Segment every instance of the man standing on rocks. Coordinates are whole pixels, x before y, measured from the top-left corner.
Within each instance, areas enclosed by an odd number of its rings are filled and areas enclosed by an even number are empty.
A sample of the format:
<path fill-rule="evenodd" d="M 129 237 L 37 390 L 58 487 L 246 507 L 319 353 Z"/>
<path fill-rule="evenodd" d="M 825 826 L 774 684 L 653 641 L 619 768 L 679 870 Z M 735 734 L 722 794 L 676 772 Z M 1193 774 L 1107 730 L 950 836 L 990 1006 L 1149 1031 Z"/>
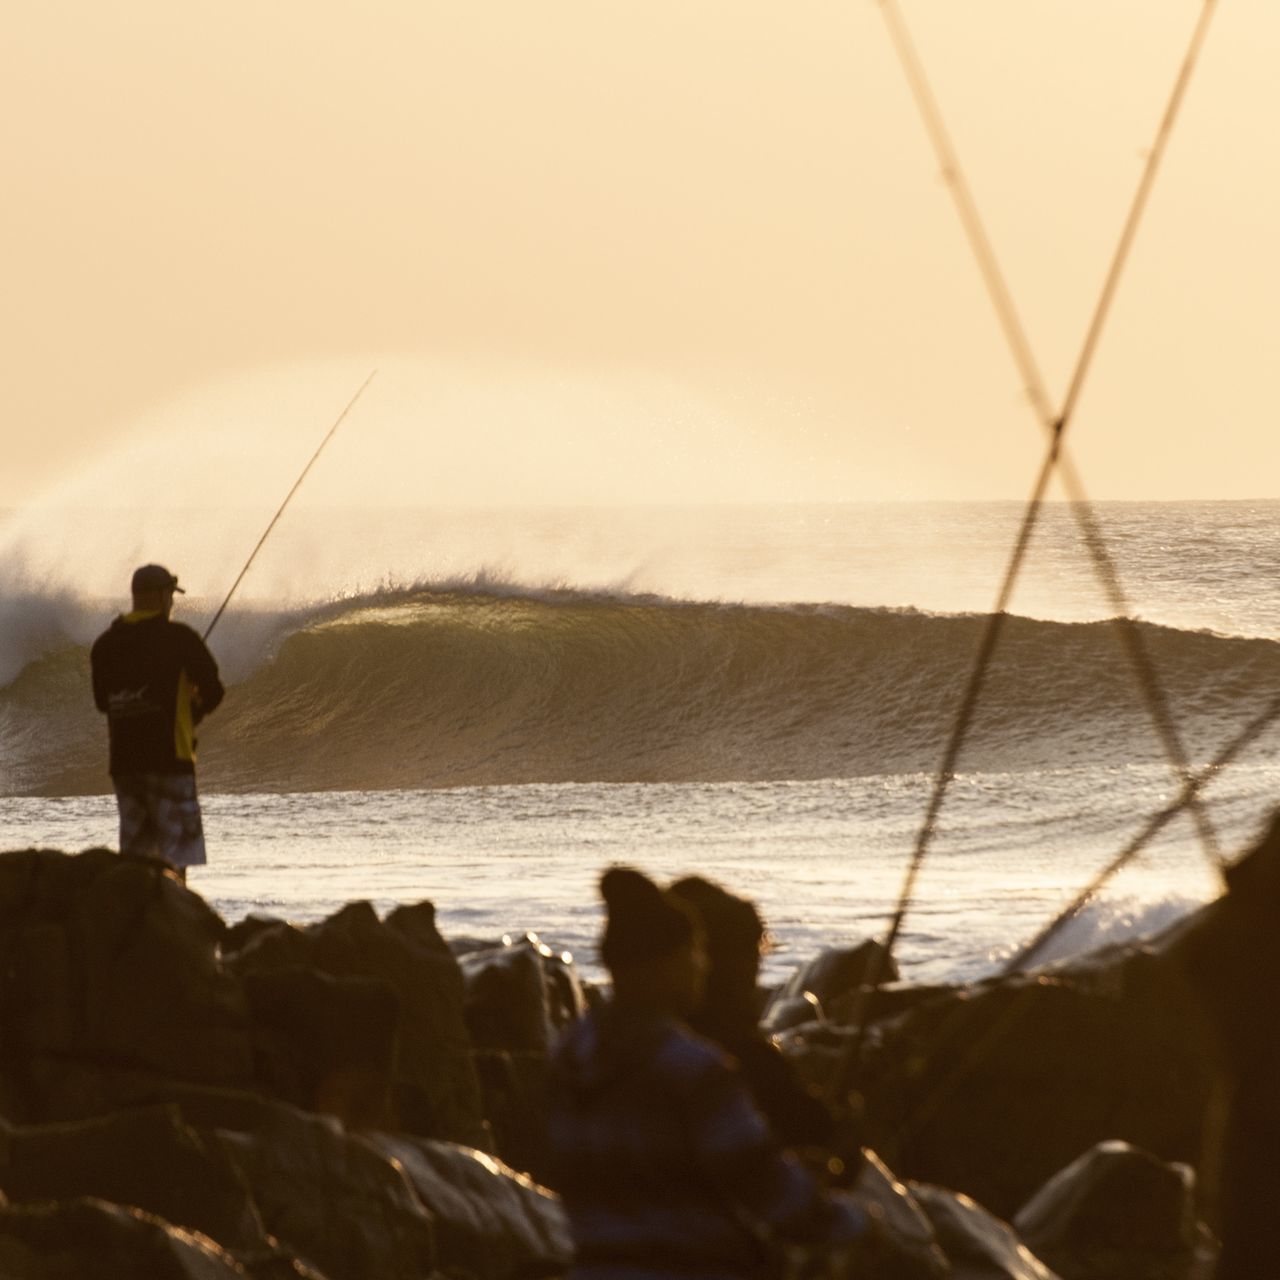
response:
<path fill-rule="evenodd" d="M 109 767 L 119 808 L 121 853 L 162 858 L 174 866 L 185 882 L 186 868 L 207 862 L 195 778 L 195 726 L 221 703 L 225 691 L 214 660 L 200 636 L 188 626 L 170 620 L 174 594 L 182 592 L 176 577 L 161 565 L 149 564 L 136 569 L 132 579 L 132 611 L 118 617 L 90 650 L 95 705 L 108 717 Z"/>

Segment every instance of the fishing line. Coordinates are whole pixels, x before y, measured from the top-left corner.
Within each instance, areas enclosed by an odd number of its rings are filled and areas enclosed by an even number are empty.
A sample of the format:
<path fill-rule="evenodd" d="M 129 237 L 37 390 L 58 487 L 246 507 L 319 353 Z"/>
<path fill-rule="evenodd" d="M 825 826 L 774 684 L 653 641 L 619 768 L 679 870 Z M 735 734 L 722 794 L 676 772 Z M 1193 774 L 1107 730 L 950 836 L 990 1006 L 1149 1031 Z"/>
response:
<path fill-rule="evenodd" d="M 336 419 L 285 497 L 259 539 L 202 636 L 206 642 L 255 559 L 309 472 L 378 371 L 375 367 L 370 373 Z"/>

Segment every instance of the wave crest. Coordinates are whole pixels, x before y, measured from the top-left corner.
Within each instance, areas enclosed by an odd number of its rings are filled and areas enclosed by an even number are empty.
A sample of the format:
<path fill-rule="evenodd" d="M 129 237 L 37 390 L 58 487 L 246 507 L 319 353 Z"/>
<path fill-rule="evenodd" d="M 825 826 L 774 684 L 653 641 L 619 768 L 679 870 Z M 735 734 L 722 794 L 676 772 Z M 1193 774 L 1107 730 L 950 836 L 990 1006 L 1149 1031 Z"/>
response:
<path fill-rule="evenodd" d="M 924 772 L 936 769 L 985 620 L 982 616 L 834 606 L 745 606 L 556 590 L 531 591 L 484 582 L 382 592 L 284 618 L 262 664 L 237 683 L 202 737 L 202 785 L 218 790 L 358 790 L 508 783 L 773 780 Z M 1053 623 L 1010 617 L 961 765 L 968 770 L 1003 771 L 1159 760 L 1161 752 L 1110 623 Z M 100 791 L 105 786 L 103 728 L 88 696 L 87 650 L 72 644 L 29 665 L 0 695 L 0 729 L 9 793 L 60 794 Z M 1207 760 L 1280 676 L 1280 645 L 1269 640 L 1234 638 L 1142 625 L 1192 756 Z"/>

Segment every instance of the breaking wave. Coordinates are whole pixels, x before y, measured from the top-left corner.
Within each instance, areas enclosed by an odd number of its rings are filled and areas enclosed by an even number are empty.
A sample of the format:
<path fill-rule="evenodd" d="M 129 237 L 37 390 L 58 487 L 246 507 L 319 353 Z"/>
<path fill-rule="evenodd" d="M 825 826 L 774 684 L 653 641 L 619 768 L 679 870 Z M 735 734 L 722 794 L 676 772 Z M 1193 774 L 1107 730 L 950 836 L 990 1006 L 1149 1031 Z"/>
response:
<path fill-rule="evenodd" d="M 805 779 L 925 772 L 936 768 L 984 622 L 983 617 L 835 606 L 746 606 L 557 590 L 538 592 L 481 584 L 391 591 L 272 619 L 273 639 L 257 647 L 257 664 L 223 662 L 237 679 L 222 710 L 207 724 L 200 754 L 205 790 L 250 791 L 364 790 L 565 781 L 654 782 Z M 1010 771 L 1159 760 L 1161 752 L 1111 623 L 1053 623 L 1011 618 L 961 765 L 964 770 Z M 87 647 L 71 641 L 27 663 L 0 693 L 0 793 L 77 795 L 106 789 L 104 730 L 89 698 Z M 1143 625 L 1144 639 L 1158 666 L 1191 757 L 1207 760 L 1280 681 L 1280 643 Z"/>

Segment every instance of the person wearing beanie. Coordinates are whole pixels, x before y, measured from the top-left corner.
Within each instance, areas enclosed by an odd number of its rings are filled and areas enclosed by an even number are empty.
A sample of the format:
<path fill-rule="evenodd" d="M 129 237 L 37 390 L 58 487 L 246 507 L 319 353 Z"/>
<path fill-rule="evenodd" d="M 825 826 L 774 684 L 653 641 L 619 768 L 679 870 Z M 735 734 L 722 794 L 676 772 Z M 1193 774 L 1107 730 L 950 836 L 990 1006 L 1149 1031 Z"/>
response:
<path fill-rule="evenodd" d="M 696 1035 L 684 1021 L 699 1005 L 706 980 L 702 926 L 690 905 L 632 868 L 611 868 L 601 879 L 607 914 L 600 955 L 614 982 L 610 999 L 568 1028 L 553 1054 L 550 1101 L 550 1182 L 561 1195 L 577 1251 L 568 1280 L 655 1280 L 676 1275 L 692 1280 L 752 1280 L 779 1275 L 785 1248 L 794 1243 L 849 1248 L 866 1228 L 866 1218 L 854 1205 L 828 1196 L 798 1161 L 783 1152 L 732 1060 L 711 1042 Z"/>
<path fill-rule="evenodd" d="M 707 959 L 707 978 L 701 1000 L 689 1019 L 692 1028 L 724 1049 L 738 1064 L 757 1105 L 784 1147 L 829 1149 L 838 1136 L 833 1116 L 820 1099 L 808 1091 L 774 1042 L 760 1031 L 759 964 L 766 929 L 754 904 L 699 876 L 690 876 L 672 883 L 668 894 L 694 909 L 703 929 Z M 861 1163 L 842 1154 L 844 1165 Z"/>

